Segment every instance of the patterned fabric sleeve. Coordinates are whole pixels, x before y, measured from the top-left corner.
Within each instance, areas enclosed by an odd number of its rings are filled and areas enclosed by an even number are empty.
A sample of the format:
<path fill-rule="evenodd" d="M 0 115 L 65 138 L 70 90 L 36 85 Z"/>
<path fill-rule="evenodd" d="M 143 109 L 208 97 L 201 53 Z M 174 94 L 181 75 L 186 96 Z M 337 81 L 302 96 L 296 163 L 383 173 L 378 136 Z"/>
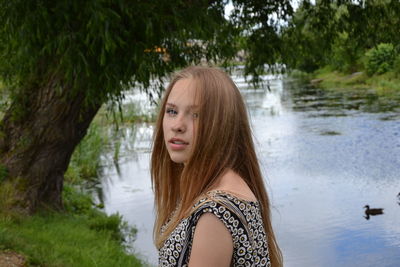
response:
<path fill-rule="evenodd" d="M 181 220 L 181 221 L 171 233 L 159 250 L 159 266 L 172 267 L 187 267 L 189 260 L 196 226 L 201 216 L 206 213 L 212 213 L 222 222 L 231 234 L 233 243 L 233 252 L 231 265 L 236 267 L 247 266 L 270 266 L 270 262 L 267 243 L 267 237 L 264 230 L 260 207 L 258 202 L 246 201 L 241 200 L 231 195 L 219 192 L 212 195 L 205 196 L 196 203 L 190 216 Z"/>
<path fill-rule="evenodd" d="M 221 220 L 231 234 L 233 242 L 233 253 L 232 264 L 235 266 L 268 266 L 269 264 L 268 251 L 266 247 L 266 240 L 262 224 L 258 225 L 249 225 L 246 219 L 251 219 L 255 217 L 255 213 L 251 214 L 251 210 L 254 210 L 251 204 L 239 202 L 235 204 L 232 198 L 231 201 L 225 197 L 217 198 L 201 200 L 198 205 L 189 223 L 192 229 L 191 238 L 193 238 L 196 225 L 201 216 L 206 213 L 212 213 L 220 220 Z M 256 234 L 256 239 L 254 239 L 254 234 Z M 260 236 L 258 233 L 261 229 Z"/>
<path fill-rule="evenodd" d="M 200 218 L 204 213 L 211 213 L 213 214 L 222 222 L 232 235 L 236 234 L 237 233 L 240 221 L 237 214 L 236 214 L 230 210 L 224 205 L 215 201 L 210 201 L 200 206 L 192 216 L 191 225 L 195 226 Z"/>

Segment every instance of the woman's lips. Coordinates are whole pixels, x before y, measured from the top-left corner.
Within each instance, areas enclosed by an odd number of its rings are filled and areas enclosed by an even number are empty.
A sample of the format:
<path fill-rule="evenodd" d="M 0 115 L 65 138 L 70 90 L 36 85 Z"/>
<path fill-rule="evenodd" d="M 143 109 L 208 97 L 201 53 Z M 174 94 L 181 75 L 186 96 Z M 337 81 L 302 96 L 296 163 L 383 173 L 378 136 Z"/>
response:
<path fill-rule="evenodd" d="M 173 138 L 169 140 L 169 144 L 172 150 L 181 150 L 185 149 L 188 144 L 188 143 L 180 139 L 174 138 Z"/>

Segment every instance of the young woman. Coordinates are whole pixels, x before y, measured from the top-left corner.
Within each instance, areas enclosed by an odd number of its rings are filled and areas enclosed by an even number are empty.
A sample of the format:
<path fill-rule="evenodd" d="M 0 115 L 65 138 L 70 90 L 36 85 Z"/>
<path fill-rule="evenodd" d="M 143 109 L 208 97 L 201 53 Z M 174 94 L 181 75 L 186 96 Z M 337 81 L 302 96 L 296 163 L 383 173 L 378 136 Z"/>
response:
<path fill-rule="evenodd" d="M 159 252 L 159 266 L 205 266 L 209 267 L 234 266 L 282 266 L 282 256 L 274 235 L 271 223 L 270 206 L 255 152 L 245 104 L 238 89 L 229 76 L 219 69 L 204 67 L 188 67 L 175 75 L 167 89 L 161 105 L 155 131 L 151 164 L 151 176 L 155 195 L 156 217 L 154 232 L 155 242 Z"/>

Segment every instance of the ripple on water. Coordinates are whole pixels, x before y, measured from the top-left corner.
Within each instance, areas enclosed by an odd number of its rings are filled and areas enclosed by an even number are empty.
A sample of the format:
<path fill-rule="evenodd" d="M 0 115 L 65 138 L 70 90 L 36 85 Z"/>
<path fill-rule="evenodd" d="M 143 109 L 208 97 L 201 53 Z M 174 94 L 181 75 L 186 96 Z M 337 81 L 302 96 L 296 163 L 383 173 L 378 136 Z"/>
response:
<path fill-rule="evenodd" d="M 397 266 L 400 261 L 400 206 L 396 197 L 400 190 L 400 113 L 394 102 L 379 97 L 372 91 L 364 95 L 359 92 L 329 92 L 316 88 L 300 86 L 293 82 L 288 83 L 281 79 L 270 80 L 269 87 L 247 90 L 248 86 L 243 79 L 236 78 L 248 105 L 257 151 L 267 184 L 273 208 L 273 222 L 277 237 L 285 258 L 285 266 Z M 128 160 L 119 166 L 119 172 L 110 164 L 103 183 L 106 194 L 106 211 L 110 213 L 118 211 L 131 225 L 136 225 L 139 231 L 135 244 L 136 251 L 153 264 L 157 265 L 157 253 L 152 243 L 152 228 L 154 220 L 153 203 L 149 171 L 149 151 L 153 127 L 139 129 L 131 130 L 130 137 L 121 141 L 129 149 L 127 154 Z M 367 205 L 385 208 L 383 215 L 365 219 L 363 206 Z"/>

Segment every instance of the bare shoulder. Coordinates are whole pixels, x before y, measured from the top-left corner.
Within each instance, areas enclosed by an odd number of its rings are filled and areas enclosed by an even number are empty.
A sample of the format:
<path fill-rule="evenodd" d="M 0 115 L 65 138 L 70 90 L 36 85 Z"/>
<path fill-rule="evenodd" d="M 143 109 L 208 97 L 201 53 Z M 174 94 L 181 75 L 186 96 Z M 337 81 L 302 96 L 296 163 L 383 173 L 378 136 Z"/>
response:
<path fill-rule="evenodd" d="M 238 174 L 231 170 L 229 170 L 225 173 L 219 179 L 219 180 L 217 184 L 213 190 L 217 190 L 224 191 L 245 200 L 256 201 L 256 197 L 244 180 Z"/>
<path fill-rule="evenodd" d="M 189 264 L 190 267 L 203 266 L 230 266 L 233 252 L 233 242 L 231 234 L 222 222 L 212 213 L 205 213 L 200 218 L 196 226 L 193 241 Z"/>

